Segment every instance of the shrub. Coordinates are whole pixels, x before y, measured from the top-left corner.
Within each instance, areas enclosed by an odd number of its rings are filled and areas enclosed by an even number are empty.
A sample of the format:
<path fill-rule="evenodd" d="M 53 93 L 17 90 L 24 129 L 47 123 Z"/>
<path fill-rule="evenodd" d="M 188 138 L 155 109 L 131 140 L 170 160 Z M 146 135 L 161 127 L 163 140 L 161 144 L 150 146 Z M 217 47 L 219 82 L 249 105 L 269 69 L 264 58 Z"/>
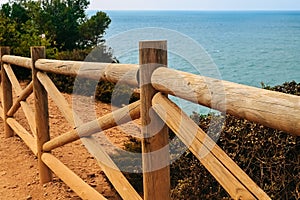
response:
<path fill-rule="evenodd" d="M 243 119 L 239 119 L 230 115 L 226 115 L 225 125 L 217 143 L 249 176 L 261 188 L 273 199 L 300 199 L 300 183 L 299 185 L 300 175 L 300 138 L 281 131 L 269 128 Z M 228 194 L 190 151 L 186 151 L 182 156 L 171 165 L 171 193 L 172 199 L 231 199 Z M 293 81 L 273 87 L 265 86 L 263 87 L 276 91 L 299 95 L 300 84 Z M 204 131 L 208 131 L 209 125 L 211 118 L 216 116 L 209 115 L 205 116 L 194 113 L 191 117 Z M 125 174 L 134 185 L 139 192 L 141 192 L 142 178 L 141 174 Z M 125 146 L 130 149 L 140 148 L 140 142 L 137 140 L 132 140 Z"/>

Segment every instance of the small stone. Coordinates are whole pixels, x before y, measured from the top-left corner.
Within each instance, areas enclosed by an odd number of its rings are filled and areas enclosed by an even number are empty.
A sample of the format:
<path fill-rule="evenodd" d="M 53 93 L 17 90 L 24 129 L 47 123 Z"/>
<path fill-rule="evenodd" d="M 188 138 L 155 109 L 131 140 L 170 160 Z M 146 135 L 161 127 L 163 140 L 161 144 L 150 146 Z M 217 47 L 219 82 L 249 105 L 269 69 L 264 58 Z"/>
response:
<path fill-rule="evenodd" d="M 68 188 L 67 191 L 68 192 L 72 192 L 72 189 Z"/>
<path fill-rule="evenodd" d="M 33 199 L 31 195 L 28 196 L 24 199 L 28 200 L 32 200 Z"/>
<path fill-rule="evenodd" d="M 14 189 L 18 188 L 18 185 L 16 185 L 8 187 L 8 189 Z"/>
<path fill-rule="evenodd" d="M 87 175 L 89 179 L 90 178 L 95 178 L 96 177 L 95 173 L 91 173 Z"/>
<path fill-rule="evenodd" d="M 67 198 L 71 198 L 71 195 L 67 194 L 68 195 L 65 195 L 66 200 Z"/>
<path fill-rule="evenodd" d="M 4 176 L 8 173 L 6 171 L 2 171 L 1 173 L 0 171 L 0 176 Z"/>

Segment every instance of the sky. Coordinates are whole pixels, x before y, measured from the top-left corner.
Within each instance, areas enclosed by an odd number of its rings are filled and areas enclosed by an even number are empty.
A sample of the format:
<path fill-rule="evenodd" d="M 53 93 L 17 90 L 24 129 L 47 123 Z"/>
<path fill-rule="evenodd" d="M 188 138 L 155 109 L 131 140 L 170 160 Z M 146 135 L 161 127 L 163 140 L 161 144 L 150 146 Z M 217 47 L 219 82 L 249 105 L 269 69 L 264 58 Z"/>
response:
<path fill-rule="evenodd" d="M 90 4 L 89 9 L 92 10 L 300 10 L 300 0 L 125 0 L 90 0 Z M 8 0 L 0 0 L 0 4 L 8 2 Z"/>

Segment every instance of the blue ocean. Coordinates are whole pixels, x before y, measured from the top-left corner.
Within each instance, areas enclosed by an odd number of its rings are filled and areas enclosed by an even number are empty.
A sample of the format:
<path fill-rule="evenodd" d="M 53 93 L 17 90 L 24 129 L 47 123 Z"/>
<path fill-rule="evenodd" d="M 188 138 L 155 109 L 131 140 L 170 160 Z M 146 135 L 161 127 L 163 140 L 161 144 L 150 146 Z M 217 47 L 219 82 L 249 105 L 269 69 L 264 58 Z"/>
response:
<path fill-rule="evenodd" d="M 106 11 L 112 21 L 110 26 L 106 33 L 105 38 L 112 47 L 114 54 L 121 63 L 127 63 L 138 64 L 138 40 L 144 40 L 143 34 L 146 40 L 168 39 L 168 67 L 173 68 L 192 73 L 256 87 L 261 87 L 262 82 L 266 85 L 274 86 L 285 82 L 294 80 L 300 83 L 300 11 Z M 210 111 L 190 103 L 174 98 L 174 101 L 180 105 L 186 112 L 190 114 L 194 111 L 205 114 Z M 90 11 L 89 15 L 96 12 L 97 11 Z M 172 35 L 177 35 L 173 39 Z"/>
<path fill-rule="evenodd" d="M 134 29 L 138 29 L 152 27 L 161 28 L 175 31 L 188 37 L 198 43 L 207 53 L 218 69 L 221 79 L 257 87 L 261 87 L 261 82 L 271 86 L 294 80 L 300 82 L 300 11 L 106 11 L 112 21 L 110 26 L 106 33 L 105 38 L 108 39 L 128 31 L 134 34 Z M 186 59 L 180 59 L 170 56 L 168 65 L 172 68 L 178 68 L 183 71 L 196 73 L 188 63 L 194 63 L 190 59 L 200 57 L 196 54 Z M 124 56 L 117 57 L 121 63 L 138 63 L 138 51 L 134 51 Z M 190 48 L 183 46 L 182 51 L 186 51 Z M 97 11 L 89 11 L 90 15 Z"/>

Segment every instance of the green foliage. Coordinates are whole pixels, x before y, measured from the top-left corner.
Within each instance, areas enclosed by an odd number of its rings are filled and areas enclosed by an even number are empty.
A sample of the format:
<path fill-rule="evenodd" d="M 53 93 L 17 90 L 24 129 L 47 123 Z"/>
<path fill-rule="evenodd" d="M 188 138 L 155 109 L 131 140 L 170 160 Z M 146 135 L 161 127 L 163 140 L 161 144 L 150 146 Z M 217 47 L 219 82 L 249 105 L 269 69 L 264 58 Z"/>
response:
<path fill-rule="evenodd" d="M 105 12 L 97 12 L 96 15 L 92 16 L 91 18 L 87 20 L 81 25 L 80 24 L 79 30 L 81 38 L 79 45 L 82 47 L 80 48 L 94 47 L 104 42 L 102 38 L 105 33 L 105 31 L 108 27 L 111 22 L 110 18 L 108 16 Z"/>
<path fill-rule="evenodd" d="M 20 34 L 17 30 L 17 23 L 9 18 L 1 14 L 0 21 L 0 44 L 3 46 L 15 46 L 19 43 L 14 39 L 19 38 Z"/>
<path fill-rule="evenodd" d="M 11 46 L 11 54 L 28 57 L 30 57 L 30 46 L 45 46 L 46 50 L 47 58 L 67 60 L 80 60 L 105 62 L 109 63 L 118 61 L 112 55 L 112 51 L 103 45 L 104 40 L 102 38 L 111 21 L 109 17 L 104 12 L 100 12 L 88 19 L 85 12 L 89 4 L 89 0 L 44 0 L 40 1 L 26 0 L 12 0 L 8 3 L 1 5 L 0 14 L 0 46 Z M 52 74 L 51 76 L 60 90 L 66 92 L 72 92 L 73 88 L 73 83 L 76 77 L 68 77 Z M 26 79 L 30 78 L 31 72 L 25 69 L 19 68 L 14 68 L 15 73 L 19 79 Z M 104 91 L 100 93 L 108 97 L 102 98 L 109 100 L 108 93 Z M 90 51 L 97 45 L 101 45 L 96 50 Z M 104 84 L 108 87 L 112 87 L 109 82 Z"/>
<path fill-rule="evenodd" d="M 103 12 L 99 12 L 94 16 L 89 19 L 85 12 L 89 4 L 89 0 L 44 0 L 40 1 L 28 0 L 13 0 L 5 4 L 1 5 L 0 14 L 0 46 L 10 46 L 12 49 L 12 53 L 21 56 L 29 56 L 29 46 L 42 45 L 47 47 L 47 57 L 54 58 L 59 51 L 71 51 L 75 49 L 82 49 L 91 48 L 104 43 L 103 36 L 111 21 L 109 17 Z"/>
<path fill-rule="evenodd" d="M 91 51 L 85 59 L 86 62 L 94 62 L 111 63 L 119 63 L 119 62 L 113 55 L 113 50 L 109 47 L 103 44 L 102 44 L 100 45 L 99 45 Z"/>
<path fill-rule="evenodd" d="M 45 0 L 41 2 L 41 9 L 39 10 L 39 14 L 36 18 L 37 23 L 43 32 L 49 32 L 47 37 L 51 37 L 52 45 L 62 50 L 71 50 L 77 48 L 76 43 L 80 37 L 79 30 L 80 22 L 84 20 L 86 16 L 84 11 L 87 7 L 89 3 L 87 0 Z"/>
<path fill-rule="evenodd" d="M 49 47 L 50 43 L 46 38 L 42 38 L 39 34 L 39 30 L 35 28 L 34 22 L 30 20 L 26 20 L 25 14 L 28 17 L 25 13 L 25 8 L 18 4 L 14 3 L 11 7 L 7 4 L 2 5 L 2 9 L 0 12 L 1 17 L 0 18 L 0 46 L 10 46 L 12 50 L 11 49 L 11 54 L 24 56 L 26 57 L 30 57 L 30 46 L 44 46 Z M 22 68 L 17 68 L 13 66 L 14 71 L 19 79 L 28 79 L 31 74 L 30 70 Z M 51 52 L 51 48 L 49 48 L 48 52 Z"/>
<path fill-rule="evenodd" d="M 29 14 L 26 10 L 25 5 L 21 2 L 19 2 L 15 1 L 17 2 L 12 2 L 12 4 L 8 3 L 2 5 L 1 14 L 3 14 L 3 16 L 7 17 L 14 21 L 18 24 L 26 23 L 26 21 L 28 21 L 30 19 Z"/>
<path fill-rule="evenodd" d="M 213 137 L 215 137 L 214 132 L 220 128 L 214 124 L 225 119 L 225 125 L 219 136 L 217 143 L 226 153 L 232 159 L 249 175 L 251 179 L 269 195 L 273 199 L 300 199 L 299 195 L 300 187 L 299 183 L 300 177 L 300 138 L 278 130 L 273 129 L 242 119 L 229 115 L 224 116 L 211 114 L 206 116 L 193 113 L 192 118 L 202 129 Z M 228 194 L 190 151 L 186 151 L 180 158 L 171 164 L 171 197 L 176 200 L 186 199 L 190 200 L 207 199 L 231 199 Z M 299 95 L 300 84 L 294 81 L 271 87 L 267 89 Z M 134 184 L 136 189 L 141 193 L 142 178 L 142 174 L 130 174 L 126 173 L 126 177 Z M 124 146 L 129 150 L 142 148 L 139 140 L 131 140 Z M 121 155 L 118 159 L 123 159 Z"/>
<path fill-rule="evenodd" d="M 28 57 L 30 56 L 30 46 L 45 46 L 50 49 L 50 40 L 42 37 L 34 21 L 30 20 L 30 14 L 27 10 L 26 6 L 23 2 L 19 3 L 16 1 L 11 4 L 7 3 L 2 5 L 0 12 L 1 17 L 0 20 L 0 46 L 10 46 L 12 50 L 12 54 Z"/>
<path fill-rule="evenodd" d="M 292 82 L 286 82 L 281 85 L 278 85 L 273 87 L 265 85 L 262 81 L 262 84 L 261 82 L 262 88 L 275 91 L 281 92 L 289 94 L 297 95 L 300 96 L 300 83 L 296 83 L 295 81 L 290 81 Z"/>

